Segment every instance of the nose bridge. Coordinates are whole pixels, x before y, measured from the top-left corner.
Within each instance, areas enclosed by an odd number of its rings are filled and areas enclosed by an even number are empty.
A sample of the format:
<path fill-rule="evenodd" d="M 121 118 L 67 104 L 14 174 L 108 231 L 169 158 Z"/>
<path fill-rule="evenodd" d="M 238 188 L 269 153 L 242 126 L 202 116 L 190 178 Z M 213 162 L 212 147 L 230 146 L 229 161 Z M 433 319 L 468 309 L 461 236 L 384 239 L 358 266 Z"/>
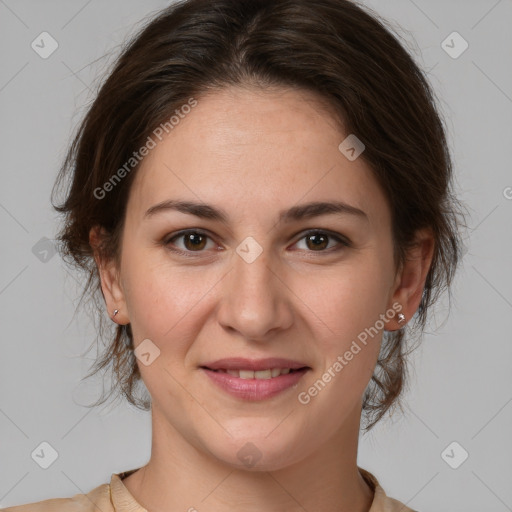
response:
<path fill-rule="evenodd" d="M 248 243 L 242 243 L 237 250 L 237 254 L 234 259 L 233 282 L 234 287 L 239 289 L 239 299 L 248 298 L 258 299 L 265 298 L 272 300 L 271 288 L 273 287 L 273 278 L 275 279 L 274 271 L 270 267 L 271 263 L 271 259 L 269 251 L 262 251 L 259 255 L 254 253 L 255 249 L 249 245 L 249 252 L 245 254 L 244 253 L 248 246 Z"/>
<path fill-rule="evenodd" d="M 233 267 L 225 286 L 219 320 L 225 327 L 234 329 L 247 338 L 263 338 L 270 330 L 288 327 L 291 320 L 291 315 L 286 298 L 286 287 L 276 275 L 277 271 L 269 250 L 258 248 L 253 240 L 248 240 L 241 243 L 233 257 Z"/>

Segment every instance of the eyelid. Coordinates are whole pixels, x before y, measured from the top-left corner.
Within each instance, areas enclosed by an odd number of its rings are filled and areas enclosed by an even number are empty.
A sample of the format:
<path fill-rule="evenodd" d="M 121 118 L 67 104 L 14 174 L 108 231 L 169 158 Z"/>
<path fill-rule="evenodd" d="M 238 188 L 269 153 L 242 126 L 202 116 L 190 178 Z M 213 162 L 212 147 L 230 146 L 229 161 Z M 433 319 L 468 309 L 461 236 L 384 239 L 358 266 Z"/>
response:
<path fill-rule="evenodd" d="M 321 234 L 326 235 L 331 239 L 335 239 L 339 246 L 347 248 L 352 247 L 351 241 L 345 236 L 327 229 L 316 228 L 312 228 L 303 231 L 294 236 L 296 239 L 292 245 L 294 245 L 305 238 L 310 235 Z M 216 243 L 214 237 L 206 230 L 198 228 L 188 228 L 165 236 L 162 242 L 167 248 L 172 240 L 191 234 L 197 234 L 205 236 Z M 200 254 L 207 251 L 204 250 L 198 251 L 191 251 L 179 249 L 169 249 L 174 252 L 193 257 L 194 253 Z M 314 253 L 325 254 L 330 254 L 341 249 L 340 247 L 336 248 L 332 248 L 318 251 L 311 250 L 306 252 Z"/>

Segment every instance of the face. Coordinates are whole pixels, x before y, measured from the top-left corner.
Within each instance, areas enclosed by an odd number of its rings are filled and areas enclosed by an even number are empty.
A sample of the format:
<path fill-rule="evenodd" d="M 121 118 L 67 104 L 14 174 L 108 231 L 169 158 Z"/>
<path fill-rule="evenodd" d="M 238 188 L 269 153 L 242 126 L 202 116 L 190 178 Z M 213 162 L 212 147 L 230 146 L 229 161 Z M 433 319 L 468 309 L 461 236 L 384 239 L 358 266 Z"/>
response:
<path fill-rule="evenodd" d="M 145 157 L 131 187 L 121 248 L 121 260 L 112 288 L 120 323 L 131 323 L 136 349 L 144 340 L 147 364 L 137 360 L 141 375 L 152 397 L 153 419 L 167 435 L 174 436 L 228 464 L 241 467 L 240 448 L 261 454 L 259 468 L 276 469 L 297 462 L 340 433 L 348 422 L 359 419 L 362 396 L 374 370 L 382 335 L 382 320 L 390 317 L 396 283 L 393 258 L 390 211 L 387 201 L 363 159 L 348 160 L 337 147 L 347 137 L 313 95 L 304 91 L 266 91 L 230 88 L 198 98 L 197 106 Z M 267 368 L 292 366 L 291 360 L 304 369 L 268 379 L 272 375 L 262 371 L 257 381 L 203 368 L 225 358 L 244 358 L 252 361 L 267 358 L 285 358 L 287 362 L 265 362 Z M 345 208 L 304 208 L 311 203 L 344 203 Z M 200 208 L 173 207 L 169 202 L 197 203 Z M 233 362 L 240 370 L 251 363 Z"/>

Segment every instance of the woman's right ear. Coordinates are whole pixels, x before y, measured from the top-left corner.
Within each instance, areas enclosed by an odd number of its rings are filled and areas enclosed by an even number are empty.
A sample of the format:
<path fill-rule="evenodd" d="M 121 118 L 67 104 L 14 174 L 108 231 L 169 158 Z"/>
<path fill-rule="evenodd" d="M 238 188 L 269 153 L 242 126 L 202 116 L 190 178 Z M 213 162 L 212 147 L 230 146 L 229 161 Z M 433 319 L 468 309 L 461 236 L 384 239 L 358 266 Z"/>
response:
<path fill-rule="evenodd" d="M 126 307 L 126 303 L 123 290 L 120 284 L 119 271 L 113 258 L 107 257 L 102 248 L 102 243 L 108 235 L 105 229 L 100 226 L 94 226 L 89 233 L 89 243 L 93 251 L 94 258 L 98 269 L 98 273 L 100 277 L 101 287 L 105 301 L 109 317 L 113 319 L 115 310 L 115 322 L 119 324 L 129 324 L 129 319 Z"/>

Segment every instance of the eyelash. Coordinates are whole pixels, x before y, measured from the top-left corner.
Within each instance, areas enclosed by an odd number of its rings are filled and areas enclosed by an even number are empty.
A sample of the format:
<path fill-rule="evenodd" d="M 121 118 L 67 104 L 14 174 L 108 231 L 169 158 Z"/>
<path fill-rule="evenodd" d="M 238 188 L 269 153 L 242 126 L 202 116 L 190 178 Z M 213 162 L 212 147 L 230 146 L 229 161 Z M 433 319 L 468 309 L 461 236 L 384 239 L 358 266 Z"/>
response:
<path fill-rule="evenodd" d="M 163 245 L 173 252 L 189 257 L 198 257 L 193 254 L 195 253 L 200 254 L 206 251 L 204 250 L 196 251 L 192 251 L 173 248 L 171 246 L 171 242 L 190 234 L 196 234 L 204 236 L 212 240 L 209 234 L 202 230 L 198 229 L 186 229 L 188 230 L 183 230 L 164 238 Z M 342 247 L 326 249 L 317 251 L 307 250 L 307 252 L 316 253 L 323 253 L 332 254 L 333 252 L 337 252 L 345 248 L 351 247 L 351 243 L 349 241 L 329 231 L 317 229 L 313 229 L 304 233 L 302 237 L 295 242 L 296 243 L 311 235 L 324 235 L 331 239 L 332 239 L 339 243 Z"/>

